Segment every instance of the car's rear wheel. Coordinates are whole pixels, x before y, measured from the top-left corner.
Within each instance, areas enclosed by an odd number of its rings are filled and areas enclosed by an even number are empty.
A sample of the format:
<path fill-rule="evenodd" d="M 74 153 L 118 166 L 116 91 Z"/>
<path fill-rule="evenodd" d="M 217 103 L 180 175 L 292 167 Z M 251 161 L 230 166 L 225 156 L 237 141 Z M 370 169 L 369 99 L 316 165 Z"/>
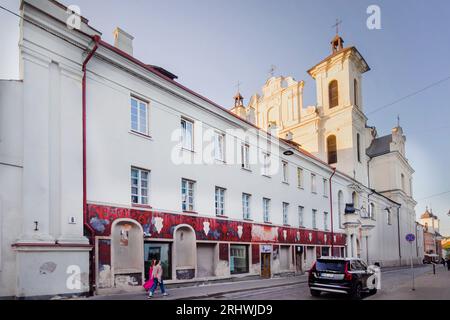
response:
<path fill-rule="evenodd" d="M 310 290 L 311 295 L 314 297 L 319 297 L 321 295 L 321 291 L 315 290 Z"/>
<path fill-rule="evenodd" d="M 359 282 L 355 287 L 353 291 L 352 298 L 355 300 L 361 300 L 362 298 L 362 286 Z"/>

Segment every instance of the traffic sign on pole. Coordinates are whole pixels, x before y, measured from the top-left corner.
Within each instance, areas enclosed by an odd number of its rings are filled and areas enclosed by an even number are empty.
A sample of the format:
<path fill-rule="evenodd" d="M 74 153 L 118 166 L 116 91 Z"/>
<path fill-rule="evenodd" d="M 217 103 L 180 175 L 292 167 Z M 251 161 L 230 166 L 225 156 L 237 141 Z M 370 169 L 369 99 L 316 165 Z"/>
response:
<path fill-rule="evenodd" d="M 413 234 L 407 234 L 405 238 L 410 244 L 411 253 L 410 260 L 411 264 L 412 280 L 412 290 L 415 291 L 415 279 L 414 274 L 413 257 L 413 243 L 415 240 L 415 235 Z"/>

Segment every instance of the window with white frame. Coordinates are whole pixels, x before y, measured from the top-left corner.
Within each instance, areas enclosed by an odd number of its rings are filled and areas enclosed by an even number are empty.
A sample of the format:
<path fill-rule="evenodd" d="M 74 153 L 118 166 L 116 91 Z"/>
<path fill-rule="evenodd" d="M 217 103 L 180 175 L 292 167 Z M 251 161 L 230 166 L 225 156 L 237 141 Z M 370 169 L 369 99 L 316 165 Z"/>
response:
<path fill-rule="evenodd" d="M 282 161 L 282 178 L 284 183 L 288 183 L 289 181 L 288 174 L 289 176 L 288 167 L 288 162 L 286 161 Z"/>
<path fill-rule="evenodd" d="M 328 180 L 324 178 L 323 181 L 323 193 L 324 197 L 328 197 Z"/>
<path fill-rule="evenodd" d="M 131 200 L 133 204 L 148 205 L 148 198 L 149 194 L 148 190 L 149 176 L 149 171 L 132 167 L 131 170 Z"/>
<path fill-rule="evenodd" d="M 270 160 L 270 154 L 268 153 L 263 153 L 263 163 L 262 174 L 265 176 L 269 176 Z"/>
<path fill-rule="evenodd" d="M 304 207 L 302 206 L 298 206 L 298 219 L 299 227 L 304 227 Z"/>
<path fill-rule="evenodd" d="M 225 208 L 225 189 L 220 187 L 216 187 L 215 190 L 215 207 L 216 215 L 221 216 L 223 216 L 225 212 L 224 210 Z"/>
<path fill-rule="evenodd" d="M 324 212 L 324 230 L 327 231 L 329 230 L 329 223 L 328 225 L 329 216 L 328 212 Z"/>
<path fill-rule="evenodd" d="M 195 181 L 190 180 L 186 179 L 182 179 L 182 184 L 181 188 L 182 194 L 182 210 L 185 211 L 194 211 L 195 207 Z"/>
<path fill-rule="evenodd" d="M 302 188 L 303 190 L 304 186 L 304 180 L 303 169 L 299 167 L 297 169 L 297 178 L 298 188 Z"/>
<path fill-rule="evenodd" d="M 131 117 L 131 130 L 148 136 L 148 103 L 133 97 L 131 99 L 131 113 L 130 111 Z"/>
<path fill-rule="evenodd" d="M 250 213 L 250 203 L 251 195 L 249 194 L 243 193 L 242 196 L 243 219 L 249 220 L 251 216 Z"/>
<path fill-rule="evenodd" d="M 316 209 L 312 209 L 312 227 L 313 229 L 317 229 L 317 211 Z"/>
<path fill-rule="evenodd" d="M 194 124 L 193 122 L 183 118 L 181 120 L 181 128 L 182 132 L 181 133 L 182 147 L 187 150 L 193 151 L 194 139 L 194 135 L 193 137 L 194 131 Z"/>
<path fill-rule="evenodd" d="M 284 202 L 283 202 L 282 206 L 283 212 L 283 224 L 286 225 L 288 224 L 288 218 L 289 204 Z"/>
<path fill-rule="evenodd" d="M 311 174 L 311 192 L 313 193 L 317 193 L 317 188 L 316 175 L 312 173 Z"/>
<path fill-rule="evenodd" d="M 215 132 L 214 137 L 214 154 L 215 160 L 221 161 L 225 161 L 225 136 L 224 134 L 219 132 Z"/>
<path fill-rule="evenodd" d="M 266 198 L 263 198 L 263 218 L 264 222 L 269 222 L 270 220 L 270 199 Z"/>
<path fill-rule="evenodd" d="M 250 148 L 249 144 L 245 143 L 244 142 L 241 146 L 241 167 L 245 169 L 250 169 L 249 156 Z"/>

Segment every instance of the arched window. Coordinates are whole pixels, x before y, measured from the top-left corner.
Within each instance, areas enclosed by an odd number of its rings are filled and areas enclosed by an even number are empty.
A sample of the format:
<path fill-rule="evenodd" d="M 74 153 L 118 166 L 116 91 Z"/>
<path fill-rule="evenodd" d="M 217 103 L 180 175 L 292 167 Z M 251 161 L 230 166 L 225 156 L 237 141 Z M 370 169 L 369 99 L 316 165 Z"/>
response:
<path fill-rule="evenodd" d="M 328 86 L 329 92 L 329 108 L 332 108 L 338 106 L 339 101 L 338 94 L 338 84 L 337 80 L 334 80 L 329 83 L 329 88 Z"/>
<path fill-rule="evenodd" d="M 327 148 L 328 160 L 328 164 L 333 164 L 337 163 L 337 147 L 336 136 L 334 135 L 332 135 L 327 138 Z"/>
<path fill-rule="evenodd" d="M 352 202 L 354 206 L 354 208 L 358 209 L 359 204 L 358 201 L 358 195 L 355 190 L 352 194 Z"/>
<path fill-rule="evenodd" d="M 361 134 L 357 133 L 357 158 L 358 162 L 361 162 L 361 152 L 360 148 L 361 146 L 360 135 Z"/>
<path fill-rule="evenodd" d="M 375 207 L 374 203 L 370 203 L 369 208 L 369 218 L 376 220 L 375 219 Z"/>
<path fill-rule="evenodd" d="M 358 82 L 355 78 L 354 80 L 354 102 L 355 106 L 358 106 L 359 101 L 358 100 Z"/>

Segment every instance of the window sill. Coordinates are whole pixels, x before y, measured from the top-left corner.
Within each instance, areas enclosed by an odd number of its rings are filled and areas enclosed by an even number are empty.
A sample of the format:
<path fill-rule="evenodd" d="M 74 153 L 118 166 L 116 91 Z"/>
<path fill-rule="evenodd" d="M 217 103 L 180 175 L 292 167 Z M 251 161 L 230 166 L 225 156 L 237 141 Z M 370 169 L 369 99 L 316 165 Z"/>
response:
<path fill-rule="evenodd" d="M 151 209 L 153 208 L 149 205 L 139 204 L 132 203 L 132 207 L 136 208 Z"/>
<path fill-rule="evenodd" d="M 152 136 L 151 136 L 147 134 L 141 133 L 136 131 L 130 130 L 129 133 L 136 136 L 149 140 L 153 141 L 153 140 Z"/>
<path fill-rule="evenodd" d="M 182 147 L 181 150 L 184 151 L 192 153 L 196 153 L 194 152 L 196 151 Z"/>
<path fill-rule="evenodd" d="M 282 181 L 282 184 L 289 186 L 289 182 L 285 181 Z"/>
<path fill-rule="evenodd" d="M 188 214 L 194 214 L 198 215 L 198 212 L 194 211 L 183 210 L 183 213 Z"/>
<path fill-rule="evenodd" d="M 317 192 L 313 191 L 310 193 L 317 195 Z"/>
<path fill-rule="evenodd" d="M 248 218 L 244 218 L 243 220 L 249 222 L 253 222 L 254 220 Z"/>
<path fill-rule="evenodd" d="M 283 224 L 284 227 L 291 227 L 291 225 L 289 224 Z"/>
<path fill-rule="evenodd" d="M 251 173 L 253 171 L 249 168 L 243 167 L 241 165 L 241 170 Z"/>
<path fill-rule="evenodd" d="M 300 190 L 303 190 L 304 192 L 304 187 L 298 186 L 299 191 Z"/>
<path fill-rule="evenodd" d="M 230 217 L 223 215 L 216 215 L 216 218 L 222 218 L 227 219 Z"/>
<path fill-rule="evenodd" d="M 265 221 L 264 224 L 268 224 L 271 225 L 274 223 L 267 221 Z"/>
<path fill-rule="evenodd" d="M 272 177 L 268 175 L 264 174 L 262 174 L 262 178 L 263 177 L 271 179 Z"/>

